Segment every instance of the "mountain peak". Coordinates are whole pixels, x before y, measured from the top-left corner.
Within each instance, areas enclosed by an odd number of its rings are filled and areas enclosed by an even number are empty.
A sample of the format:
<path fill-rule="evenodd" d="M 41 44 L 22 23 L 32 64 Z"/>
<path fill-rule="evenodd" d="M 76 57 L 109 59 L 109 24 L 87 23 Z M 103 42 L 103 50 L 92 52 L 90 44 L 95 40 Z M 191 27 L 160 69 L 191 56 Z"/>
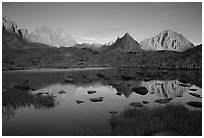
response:
<path fill-rule="evenodd" d="M 165 50 L 177 51 L 179 52 L 187 50 L 187 49 L 195 47 L 194 46 L 194 45 L 186 39 L 183 35 L 171 30 L 166 29 L 157 35 L 151 38 L 147 39 L 146 39 L 140 43 L 142 49 L 147 50 L 154 50 L 152 51 Z"/>
<path fill-rule="evenodd" d="M 140 51 L 141 49 L 139 43 L 132 38 L 129 33 L 125 33 L 125 35 L 121 38 L 118 37 L 114 44 L 111 45 L 109 49 L 109 50 L 120 51 L 128 52 L 133 51 Z"/>

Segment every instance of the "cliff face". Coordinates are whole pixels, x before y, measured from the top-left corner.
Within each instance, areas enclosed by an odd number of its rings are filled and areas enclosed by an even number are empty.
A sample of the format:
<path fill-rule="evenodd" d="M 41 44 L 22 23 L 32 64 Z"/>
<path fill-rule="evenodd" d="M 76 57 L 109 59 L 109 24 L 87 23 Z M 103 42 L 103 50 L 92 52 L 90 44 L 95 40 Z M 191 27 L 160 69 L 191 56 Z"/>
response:
<path fill-rule="evenodd" d="M 147 39 L 143 40 L 145 41 L 140 42 L 141 48 L 145 50 L 153 51 L 164 50 L 169 50 L 181 52 L 194 47 L 194 45 L 190 42 L 181 34 L 179 34 L 171 30 L 166 30 L 162 32 L 154 37 Z"/>

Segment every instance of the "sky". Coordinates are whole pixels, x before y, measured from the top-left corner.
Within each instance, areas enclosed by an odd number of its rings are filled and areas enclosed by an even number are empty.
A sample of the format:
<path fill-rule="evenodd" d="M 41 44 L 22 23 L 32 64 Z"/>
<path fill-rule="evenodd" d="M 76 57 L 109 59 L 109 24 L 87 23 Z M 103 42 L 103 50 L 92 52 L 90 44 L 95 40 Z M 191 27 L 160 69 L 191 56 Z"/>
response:
<path fill-rule="evenodd" d="M 127 31 L 136 41 L 140 42 L 145 39 L 155 36 L 164 30 L 169 29 L 184 35 L 191 42 L 196 45 L 202 43 L 202 2 L 186 3 L 179 3 L 176 2 L 170 3 L 165 2 L 161 3 L 156 3 L 144 2 L 146 3 L 136 2 L 131 3 L 129 2 L 111 2 L 101 3 L 97 2 L 93 3 L 88 2 L 86 3 L 79 2 L 79 3 L 64 2 L 46 3 L 34 3 L 28 2 L 26 3 L 2 2 L 2 15 L 11 20 L 15 21 L 19 28 L 24 28 L 31 32 L 36 28 L 40 26 L 47 26 L 54 30 L 60 28 L 68 33 L 79 43 L 87 42 L 90 43 L 107 43 L 111 41 L 115 41 L 118 37 L 122 37 Z"/>

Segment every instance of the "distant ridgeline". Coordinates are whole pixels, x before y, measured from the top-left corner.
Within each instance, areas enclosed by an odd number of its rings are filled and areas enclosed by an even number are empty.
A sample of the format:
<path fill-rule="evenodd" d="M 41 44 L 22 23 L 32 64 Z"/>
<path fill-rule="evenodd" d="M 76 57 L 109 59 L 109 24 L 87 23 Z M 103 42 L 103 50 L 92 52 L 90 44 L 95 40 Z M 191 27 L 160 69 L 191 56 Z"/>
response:
<path fill-rule="evenodd" d="M 195 46 L 182 35 L 170 30 L 165 30 L 159 34 L 151 38 L 143 40 L 139 43 L 136 41 L 127 33 L 121 38 L 118 37 L 116 41 L 105 44 L 101 44 L 95 43 L 91 44 L 87 43 L 78 44 L 69 34 L 60 29 L 54 31 L 47 27 L 43 26 L 36 28 L 31 34 L 25 29 L 20 29 L 15 22 L 3 17 L 2 26 L 2 44 L 3 70 L 23 69 L 48 67 L 49 68 L 58 68 L 81 67 L 85 67 L 89 66 L 93 67 L 110 66 L 118 66 L 150 68 L 171 69 L 202 69 L 202 44 Z"/>

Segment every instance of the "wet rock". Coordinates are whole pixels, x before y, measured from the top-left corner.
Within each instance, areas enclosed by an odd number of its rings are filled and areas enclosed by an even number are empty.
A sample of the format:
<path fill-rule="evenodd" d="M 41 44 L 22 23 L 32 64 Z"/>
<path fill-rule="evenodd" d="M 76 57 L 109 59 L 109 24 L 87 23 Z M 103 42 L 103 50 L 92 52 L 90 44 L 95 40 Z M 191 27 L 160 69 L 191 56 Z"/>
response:
<path fill-rule="evenodd" d="M 131 75 L 121 75 L 121 79 L 126 80 L 131 80 L 135 79 L 135 77 Z"/>
<path fill-rule="evenodd" d="M 160 104 L 164 104 L 168 103 L 171 99 L 158 99 L 153 102 L 155 102 Z"/>
<path fill-rule="evenodd" d="M 141 102 L 144 104 L 148 104 L 150 102 L 146 101 Z"/>
<path fill-rule="evenodd" d="M 188 90 L 192 91 L 197 91 L 197 89 L 196 89 L 191 88 L 191 89 Z"/>
<path fill-rule="evenodd" d="M 93 102 L 102 102 L 103 101 L 103 97 L 98 97 L 100 98 L 91 98 L 90 101 Z"/>
<path fill-rule="evenodd" d="M 116 111 L 109 111 L 110 114 L 116 114 L 118 112 Z"/>
<path fill-rule="evenodd" d="M 93 90 L 92 90 L 87 91 L 88 94 L 93 94 L 97 92 Z"/>
<path fill-rule="evenodd" d="M 65 90 L 61 90 L 59 93 L 59 94 L 63 94 L 67 92 L 63 91 Z"/>
<path fill-rule="evenodd" d="M 45 92 L 45 94 L 49 94 L 49 92 Z"/>
<path fill-rule="evenodd" d="M 132 92 L 133 91 L 138 94 L 142 95 L 146 95 L 148 93 L 148 89 L 146 87 L 142 86 L 143 87 L 138 87 L 132 88 Z"/>
<path fill-rule="evenodd" d="M 102 73 L 97 73 L 96 76 L 98 76 L 100 78 L 104 78 L 106 76 Z"/>
<path fill-rule="evenodd" d="M 30 89 L 30 85 L 25 82 L 24 83 L 18 84 L 17 83 L 14 87 L 17 89 L 24 90 L 29 90 Z"/>
<path fill-rule="evenodd" d="M 84 102 L 85 101 L 80 100 L 76 100 L 77 104 L 80 104 Z"/>
<path fill-rule="evenodd" d="M 83 78 L 88 77 L 86 75 L 82 75 Z"/>
<path fill-rule="evenodd" d="M 202 106 L 202 102 L 197 102 L 191 101 L 193 102 L 187 102 L 186 104 L 193 107 L 197 108 L 201 108 Z"/>
<path fill-rule="evenodd" d="M 191 95 L 198 98 L 202 98 L 199 94 L 193 93 L 188 93 Z"/>
<path fill-rule="evenodd" d="M 39 96 L 43 94 L 43 92 L 41 92 L 34 95 Z"/>
<path fill-rule="evenodd" d="M 185 87 L 191 87 L 189 85 L 185 84 L 179 84 L 180 86 Z"/>
<path fill-rule="evenodd" d="M 129 104 L 131 105 L 129 106 L 138 107 L 143 107 L 143 104 L 139 102 L 133 102 Z"/>

